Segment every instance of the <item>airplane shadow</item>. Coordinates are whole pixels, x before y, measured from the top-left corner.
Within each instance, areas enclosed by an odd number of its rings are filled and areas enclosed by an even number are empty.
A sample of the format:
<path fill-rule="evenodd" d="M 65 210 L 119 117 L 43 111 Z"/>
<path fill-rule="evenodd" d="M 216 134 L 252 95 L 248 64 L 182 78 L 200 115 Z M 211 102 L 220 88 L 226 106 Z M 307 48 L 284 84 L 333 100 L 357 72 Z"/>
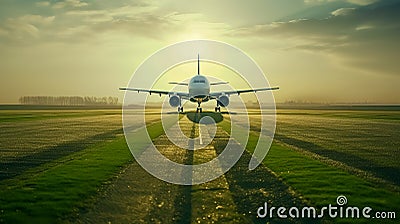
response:
<path fill-rule="evenodd" d="M 202 124 L 210 124 L 215 122 L 216 123 L 223 121 L 223 117 L 221 113 L 213 112 L 204 112 L 200 113 L 192 112 L 185 112 L 186 115 L 189 120 L 195 123 L 199 123 L 201 119 L 205 117 L 209 117 L 215 121 L 213 122 L 209 119 L 204 119 L 202 120 Z"/>

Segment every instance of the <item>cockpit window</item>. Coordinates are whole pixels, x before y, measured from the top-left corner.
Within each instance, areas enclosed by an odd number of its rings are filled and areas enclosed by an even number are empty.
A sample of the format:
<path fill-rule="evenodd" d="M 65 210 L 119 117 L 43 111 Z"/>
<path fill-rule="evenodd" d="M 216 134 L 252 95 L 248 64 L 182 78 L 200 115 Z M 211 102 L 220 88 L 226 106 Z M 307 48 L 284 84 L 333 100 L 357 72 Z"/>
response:
<path fill-rule="evenodd" d="M 194 83 L 205 83 L 205 80 L 199 79 L 201 80 L 196 80 L 195 78 Z"/>

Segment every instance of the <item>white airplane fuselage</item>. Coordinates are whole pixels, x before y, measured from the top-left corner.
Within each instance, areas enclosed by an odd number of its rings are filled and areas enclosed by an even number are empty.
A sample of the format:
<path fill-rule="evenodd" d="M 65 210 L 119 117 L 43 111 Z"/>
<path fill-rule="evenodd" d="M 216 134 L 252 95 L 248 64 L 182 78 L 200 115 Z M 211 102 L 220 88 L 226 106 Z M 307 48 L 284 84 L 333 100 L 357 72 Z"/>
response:
<path fill-rule="evenodd" d="M 189 81 L 188 85 L 188 89 L 190 100 L 190 101 L 195 102 L 201 103 L 202 102 L 206 102 L 209 100 L 210 88 L 210 83 L 206 77 L 202 75 L 197 75 L 193 77 Z"/>
<path fill-rule="evenodd" d="M 202 113 L 201 103 L 206 102 L 210 100 L 216 100 L 215 112 L 220 111 L 220 107 L 227 107 L 229 104 L 229 96 L 233 94 L 237 94 L 260 91 L 275 90 L 279 89 L 279 87 L 268 87 L 252 89 L 238 90 L 233 90 L 214 92 L 210 92 L 210 86 L 218 85 L 222 84 L 226 84 L 229 82 L 216 82 L 210 83 L 206 76 L 200 74 L 200 59 L 198 54 L 197 66 L 198 64 L 197 74 L 190 79 L 189 83 L 169 82 L 171 84 L 184 85 L 188 87 L 188 92 L 173 92 L 161 90 L 156 90 L 136 88 L 125 87 L 121 87 L 120 90 L 125 90 L 141 92 L 154 93 L 161 95 L 169 95 L 169 102 L 170 106 L 178 108 L 178 112 L 183 113 L 182 100 L 189 100 L 198 104 L 197 110 L 195 111 Z"/>

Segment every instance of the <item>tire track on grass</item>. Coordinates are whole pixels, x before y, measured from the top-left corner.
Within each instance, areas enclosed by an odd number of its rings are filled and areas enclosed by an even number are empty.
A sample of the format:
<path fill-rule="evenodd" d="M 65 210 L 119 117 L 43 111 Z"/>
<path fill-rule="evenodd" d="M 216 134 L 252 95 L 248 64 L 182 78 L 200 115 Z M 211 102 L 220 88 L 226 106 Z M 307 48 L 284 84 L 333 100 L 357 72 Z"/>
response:
<path fill-rule="evenodd" d="M 97 198 L 94 203 L 83 209 L 78 215 L 76 222 L 87 223 L 171 223 L 182 222 L 188 218 L 188 214 L 184 208 L 191 204 L 187 192 L 187 186 L 181 186 L 168 183 L 154 177 L 145 171 L 134 159 L 133 162 L 127 165 L 122 172 L 118 174 L 114 181 L 103 190 Z M 153 142 L 161 153 L 179 163 L 183 163 L 188 159 L 187 150 L 181 149 L 171 143 L 165 134 L 155 139 Z M 151 158 L 145 159 L 157 164 L 157 161 Z M 140 156 L 151 156 L 144 151 Z M 179 124 L 174 124 L 171 129 L 177 128 Z M 170 170 L 165 170 L 165 172 L 175 172 Z"/>
<path fill-rule="evenodd" d="M 308 205 L 303 199 L 281 179 L 276 174 L 263 164 L 260 164 L 255 170 L 249 170 L 248 165 L 252 156 L 250 152 L 245 150 L 238 161 L 229 171 L 225 173 L 225 177 L 229 185 L 230 190 L 238 210 L 238 213 L 243 215 L 253 223 L 264 223 L 268 222 L 277 223 L 319 223 L 321 220 L 305 219 L 284 219 L 278 218 L 276 212 L 272 218 L 267 217 L 262 219 L 257 216 L 257 209 L 267 201 L 269 207 L 273 206 L 278 207 L 282 206 L 287 208 L 294 207 L 300 208 Z M 220 154 L 225 148 L 229 140 L 229 135 L 227 132 L 223 131 L 222 135 L 226 138 L 221 138 L 217 141 L 213 141 L 214 148 L 216 149 L 217 154 Z M 231 147 L 240 147 L 236 141 Z"/>
<path fill-rule="evenodd" d="M 89 206 L 79 214 L 77 221 L 87 223 L 186 223 L 264 223 L 268 221 L 279 222 L 292 222 L 298 220 L 266 219 L 259 219 L 256 214 L 257 208 L 267 202 L 277 206 L 297 206 L 306 205 L 293 193 L 290 188 L 269 170 L 263 166 L 252 171 L 248 171 L 248 163 L 251 157 L 248 152 L 244 152 L 243 156 L 235 166 L 224 175 L 212 181 L 198 185 L 188 186 L 173 185 L 160 180 L 150 175 L 135 161 L 128 165 L 124 169 L 110 185 L 103 191 L 94 204 Z M 178 163 L 185 164 L 195 164 L 208 162 L 222 152 L 229 139 L 229 135 L 219 127 L 212 142 L 202 149 L 194 150 L 181 149 L 170 142 L 166 135 L 162 135 L 153 141 L 159 151 L 168 158 Z M 192 138 L 187 143 L 192 148 L 201 141 L 192 139 L 198 134 L 199 125 L 190 121 L 185 117 L 179 122 L 183 133 Z M 179 124 L 174 124 L 170 133 L 177 133 Z M 165 170 L 165 172 L 182 172 L 178 170 Z M 202 138 L 211 137 L 202 132 Z M 142 156 L 148 156 L 145 152 Z"/>
<path fill-rule="evenodd" d="M 238 213 L 226 180 L 223 175 L 212 181 L 197 185 L 183 186 L 177 186 L 180 192 L 175 200 L 175 214 L 172 221 L 174 223 L 247 223 L 249 222 Z M 211 143 L 214 134 L 212 130 L 213 125 L 209 126 L 202 124 L 194 123 L 187 118 L 181 120 L 182 132 L 191 137 L 188 142 L 189 150 L 186 150 L 185 164 L 189 164 L 193 165 L 207 162 L 217 157 L 216 151 Z M 192 179 L 199 178 L 200 172 L 195 175 L 189 175 Z M 221 164 L 214 167 L 216 169 L 221 169 Z M 211 142 L 207 145 L 203 145 L 204 142 Z M 196 119 L 200 114 L 195 113 Z M 164 223 L 166 221 L 161 219 L 160 221 Z M 154 217 L 154 214 L 149 215 Z M 194 139 L 198 136 L 200 138 Z M 197 151 L 193 149 L 198 148 Z"/>

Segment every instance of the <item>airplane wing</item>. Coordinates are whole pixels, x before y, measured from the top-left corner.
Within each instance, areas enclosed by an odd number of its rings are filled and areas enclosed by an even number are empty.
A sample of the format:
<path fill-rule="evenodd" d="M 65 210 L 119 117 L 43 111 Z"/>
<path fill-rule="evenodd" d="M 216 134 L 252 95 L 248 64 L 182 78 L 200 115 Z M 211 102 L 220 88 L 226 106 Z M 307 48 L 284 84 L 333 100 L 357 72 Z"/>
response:
<path fill-rule="evenodd" d="M 174 82 L 168 82 L 168 84 L 174 84 L 179 85 L 188 86 L 188 83 Z"/>
<path fill-rule="evenodd" d="M 270 87 L 266 88 L 258 88 L 254 89 L 238 90 L 229 91 L 221 92 L 214 92 L 210 93 L 210 96 L 213 97 L 218 97 L 222 95 L 226 95 L 228 96 L 236 94 L 239 95 L 242 93 L 256 92 L 260 91 L 277 90 L 280 88 L 278 87 Z"/>
<path fill-rule="evenodd" d="M 142 92 L 146 92 L 150 94 L 151 95 L 152 93 L 162 95 L 169 95 L 167 96 L 173 95 L 177 95 L 185 99 L 189 98 L 189 94 L 184 92 L 174 92 L 158 90 L 152 90 L 136 88 L 135 88 L 122 87 L 118 89 L 120 90 L 133 91 Z"/>
<path fill-rule="evenodd" d="M 210 85 L 218 85 L 227 84 L 230 82 L 212 82 L 214 83 L 210 83 Z"/>

